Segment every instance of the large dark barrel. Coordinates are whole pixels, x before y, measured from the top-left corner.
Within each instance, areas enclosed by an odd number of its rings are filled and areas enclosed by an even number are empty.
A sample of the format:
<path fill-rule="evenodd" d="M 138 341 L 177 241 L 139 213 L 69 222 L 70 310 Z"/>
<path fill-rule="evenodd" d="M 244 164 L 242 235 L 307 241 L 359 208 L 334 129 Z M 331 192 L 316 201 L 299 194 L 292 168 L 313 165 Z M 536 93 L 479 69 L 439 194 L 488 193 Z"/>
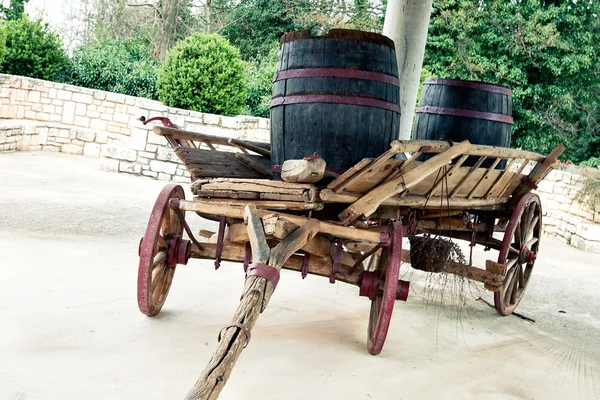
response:
<path fill-rule="evenodd" d="M 413 140 L 449 140 L 457 142 L 467 140 L 474 144 L 480 144 L 505 147 L 509 147 L 511 142 L 512 114 L 512 96 L 510 88 L 504 86 L 474 81 L 469 81 L 453 79 L 427 79 L 424 83 L 413 127 Z M 462 165 L 471 166 L 475 164 L 478 158 L 471 157 Z M 494 159 L 489 157 L 481 166 L 488 167 L 493 163 Z M 505 160 L 498 164 L 497 168 L 505 168 Z"/>
<path fill-rule="evenodd" d="M 333 29 L 323 36 L 311 36 L 309 31 L 292 32 L 281 37 L 271 103 L 271 142 L 273 171 L 277 172 L 284 160 L 300 159 L 318 152 L 327 163 L 327 169 L 338 173 L 349 168 L 365 157 L 377 157 L 388 149 L 390 144 L 397 136 L 400 116 L 398 72 L 394 43 L 391 39 L 378 34 L 352 30 Z"/>

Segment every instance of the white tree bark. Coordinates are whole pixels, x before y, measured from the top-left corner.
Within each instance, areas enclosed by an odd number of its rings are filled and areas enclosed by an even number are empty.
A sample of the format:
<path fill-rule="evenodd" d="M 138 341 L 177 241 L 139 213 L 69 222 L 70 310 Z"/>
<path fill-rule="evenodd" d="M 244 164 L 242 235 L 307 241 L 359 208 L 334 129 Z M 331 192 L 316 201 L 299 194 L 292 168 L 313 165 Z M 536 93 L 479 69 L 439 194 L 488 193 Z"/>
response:
<path fill-rule="evenodd" d="M 399 139 L 404 140 L 410 140 L 420 78 L 433 0 L 388 0 L 384 24 L 383 33 L 394 41 L 397 55 L 400 86 L 400 103 L 401 111 Z"/>

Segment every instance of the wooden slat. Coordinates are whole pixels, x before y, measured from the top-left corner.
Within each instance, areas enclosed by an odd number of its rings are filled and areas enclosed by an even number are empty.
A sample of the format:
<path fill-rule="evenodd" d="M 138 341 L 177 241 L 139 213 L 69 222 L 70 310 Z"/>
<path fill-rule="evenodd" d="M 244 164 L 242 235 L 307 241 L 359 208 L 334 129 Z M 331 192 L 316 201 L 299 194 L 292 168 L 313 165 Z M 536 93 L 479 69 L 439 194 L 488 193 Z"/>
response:
<path fill-rule="evenodd" d="M 207 150 L 195 148 L 188 148 L 178 147 L 173 150 L 186 167 L 189 173 L 196 178 L 221 177 L 244 178 L 263 178 L 265 177 L 236 158 L 235 153 Z M 248 155 L 251 159 L 269 169 L 271 166 L 269 161 L 258 155 Z"/>
<path fill-rule="evenodd" d="M 500 147 L 472 144 L 472 148 L 468 150 L 465 154 L 473 156 L 499 157 L 504 158 L 514 158 L 525 159 L 535 161 L 543 161 L 545 157 L 542 155 L 537 153 L 521 150 Z M 400 152 L 414 153 L 424 147 L 428 147 L 426 153 L 439 153 L 445 151 L 452 146 L 448 142 L 442 141 L 404 141 L 396 140 L 391 144 L 398 147 Z"/>
<path fill-rule="evenodd" d="M 153 131 L 157 134 L 163 136 L 168 136 L 179 139 L 197 141 L 205 142 L 209 140 L 212 144 L 237 147 L 230 143 L 227 138 L 206 134 L 179 129 L 158 126 L 154 126 Z M 244 140 L 245 143 L 268 150 L 270 149 L 270 143 Z"/>
<path fill-rule="evenodd" d="M 481 156 L 478 160 L 473 167 L 470 168 L 468 172 L 458 184 L 453 188 L 448 197 L 453 198 L 461 187 L 467 180 L 474 171 L 478 169 L 487 157 L 488 156 Z"/>
<path fill-rule="evenodd" d="M 259 208 L 265 209 L 280 210 L 308 211 L 309 210 L 322 210 L 324 203 L 318 203 L 297 202 L 289 201 L 265 200 L 234 199 L 225 198 L 203 198 L 202 200 L 204 203 L 221 205 L 240 206 L 251 204 Z"/>
<path fill-rule="evenodd" d="M 381 168 L 385 168 L 388 160 L 398 153 L 399 144 L 395 140 L 391 146 L 392 147 L 377 158 L 367 167 L 363 168 L 343 183 L 339 185 L 334 189 L 336 192 L 340 192 L 350 185 L 351 183 L 363 180 L 367 176 L 373 171 L 377 171 Z"/>
<path fill-rule="evenodd" d="M 511 166 L 512 166 L 515 161 L 514 157 L 506 166 L 503 172 L 496 179 L 492 185 L 486 192 L 483 197 L 488 198 L 493 190 L 499 185 L 501 181 L 510 171 Z"/>
<path fill-rule="evenodd" d="M 328 184 L 327 188 L 334 190 L 344 183 L 349 179 L 368 165 L 372 163 L 373 160 L 368 158 L 364 158 L 354 166 L 349 169 L 342 174 L 334 180 Z"/>
<path fill-rule="evenodd" d="M 410 194 L 404 197 L 395 196 L 383 201 L 381 205 L 388 206 L 415 207 L 423 207 L 439 209 L 442 201 L 445 207 L 447 205 L 452 208 L 464 208 L 468 209 L 485 208 L 502 208 L 503 204 L 507 202 L 508 198 L 498 198 L 494 197 L 487 199 L 473 199 L 469 200 L 465 198 L 458 198 L 448 199 L 445 197 L 432 197 L 428 200 L 424 195 L 412 195 Z M 329 189 L 324 189 L 319 193 L 320 199 L 326 203 L 353 203 L 362 197 L 358 194 L 350 193 L 346 192 L 342 193 L 336 193 Z"/>
<path fill-rule="evenodd" d="M 263 176 L 270 178 L 272 178 L 273 174 L 270 169 L 267 168 L 263 165 L 257 162 L 247 154 L 235 153 L 235 157 L 240 161 Z"/>
<path fill-rule="evenodd" d="M 258 146 L 248 141 L 232 138 L 228 139 L 228 143 L 242 149 L 249 150 L 261 155 L 267 159 L 271 159 L 271 151 L 264 148 L 265 147 Z"/>
<path fill-rule="evenodd" d="M 438 188 L 442 183 L 445 178 L 452 176 L 453 173 L 460 168 L 465 161 L 469 157 L 465 155 L 460 158 L 441 178 L 437 181 L 429 192 L 428 191 L 427 197 L 429 197 L 433 196 Z"/>
<path fill-rule="evenodd" d="M 502 197 L 507 191 L 517 180 L 521 175 L 522 172 L 530 161 L 528 160 L 524 160 L 524 161 L 519 168 L 512 178 L 511 178 L 503 188 L 498 195 L 498 197 Z M 509 197 L 512 193 L 512 191 L 508 193 Z"/>
<path fill-rule="evenodd" d="M 468 199 L 472 199 L 478 187 L 487 180 L 492 170 L 493 171 L 494 171 L 496 167 L 501 160 L 501 158 L 496 158 L 493 163 L 485 173 L 481 179 L 477 181 L 477 182 L 473 188 L 470 192 L 467 197 Z"/>

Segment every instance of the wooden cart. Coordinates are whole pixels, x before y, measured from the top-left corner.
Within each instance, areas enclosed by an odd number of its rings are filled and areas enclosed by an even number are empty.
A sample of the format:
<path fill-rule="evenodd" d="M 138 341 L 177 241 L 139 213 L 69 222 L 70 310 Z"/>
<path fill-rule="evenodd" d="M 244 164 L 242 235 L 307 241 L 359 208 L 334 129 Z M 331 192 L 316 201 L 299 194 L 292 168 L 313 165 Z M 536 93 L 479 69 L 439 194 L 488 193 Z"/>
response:
<path fill-rule="evenodd" d="M 154 131 L 167 139 L 192 176 L 193 200 L 185 200 L 182 186 L 169 184 L 159 193 L 139 248 L 138 303 L 141 311 L 148 316 L 158 315 L 166 299 L 177 265 L 186 264 L 190 258 L 214 259 L 217 269 L 221 260 L 243 262 L 247 280 L 239 306 L 231 322 L 219 334 L 219 346 L 187 399 L 212 399 L 217 398 L 242 350 L 249 342 L 252 328 L 274 292 L 281 268 L 300 272 L 303 278 L 310 274 L 357 286 L 360 294 L 371 301 L 366 349 L 373 355 L 379 354 L 385 341 L 395 301 L 408 299 L 409 283 L 398 279 L 402 261 L 425 271 L 455 274 L 481 283 L 493 293 L 496 310 L 503 315 L 510 315 L 520 302 L 529 282 L 538 251 L 542 228 L 542 208 L 539 197 L 530 191 L 551 171 L 564 148 L 561 144 L 547 156 L 525 151 L 471 144 L 467 141 L 456 143 L 437 141 L 393 141 L 389 150 L 375 159 L 364 159 L 339 176 L 331 174 L 317 183 L 290 183 L 272 179 L 269 144 L 221 138 L 178 129 L 166 118 L 158 118 L 166 127 L 155 126 Z M 424 252 L 416 253 L 416 244 L 427 246 L 440 242 L 440 237 L 464 241 L 499 251 L 499 258 L 479 264 L 470 259 L 468 263 L 444 258 L 445 262 L 437 264 L 420 260 Z M 197 240 L 185 221 L 185 211 L 219 222 L 218 232 L 201 231 Z M 402 238 L 410 238 L 412 250 L 403 248 Z M 489 168 L 480 167 L 486 159 L 494 160 Z M 506 169 L 495 169 L 501 161 L 506 161 Z M 425 162 L 418 161 L 422 154 L 431 155 Z M 185 229 L 189 240 L 182 237 Z M 532 167 L 530 174 L 522 172 Z"/>

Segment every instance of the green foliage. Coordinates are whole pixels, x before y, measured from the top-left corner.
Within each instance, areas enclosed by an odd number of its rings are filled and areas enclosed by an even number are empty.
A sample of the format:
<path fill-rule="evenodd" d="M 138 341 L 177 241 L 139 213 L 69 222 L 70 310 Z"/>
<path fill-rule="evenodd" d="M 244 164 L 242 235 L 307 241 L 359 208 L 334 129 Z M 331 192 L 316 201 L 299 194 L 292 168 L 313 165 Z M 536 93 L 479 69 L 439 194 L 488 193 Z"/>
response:
<path fill-rule="evenodd" d="M 276 71 L 277 56 L 279 47 L 278 43 L 274 43 L 273 47 L 266 57 L 257 58 L 248 62 L 247 66 L 248 86 L 248 94 L 243 113 L 259 117 L 270 118 L 270 113 L 269 104 L 272 95 L 273 77 Z"/>
<path fill-rule="evenodd" d="M 0 18 L 8 20 L 13 20 L 20 19 L 24 12 L 24 6 L 30 0 L 10 0 L 9 7 L 4 7 L 0 2 Z"/>
<path fill-rule="evenodd" d="M 210 35 L 195 33 L 179 43 L 168 53 L 167 57 L 158 74 L 157 87 L 160 100 L 166 105 L 204 112 L 226 115 L 236 115 L 241 111 L 247 96 L 247 89 L 244 62 L 240 59 L 239 51 L 224 38 L 215 34 Z"/>
<path fill-rule="evenodd" d="M 587 160 L 580 163 L 581 166 L 588 167 L 596 168 L 600 167 L 600 157 L 592 157 Z"/>
<path fill-rule="evenodd" d="M 498 0 L 475 2 L 467 0 L 439 0 L 434 5 L 425 56 L 425 67 L 438 77 L 469 79 L 504 84 L 513 89 L 513 145 L 545 153 L 561 142 L 568 147 L 563 156 L 574 161 L 580 161 L 600 153 L 600 46 L 600 25 L 597 18 L 600 8 L 600 2 L 556 2 L 546 5 L 538 0 L 524 0 L 513 2 Z"/>
<path fill-rule="evenodd" d="M 48 25 L 41 22 L 41 20 L 31 21 L 24 14 L 19 19 L 7 21 L 1 28 L 6 36 L 6 54 L 0 65 L 0 72 L 5 73 L 49 80 L 55 79 L 63 72 L 68 60 L 64 53 L 59 36 L 49 29 Z"/>
<path fill-rule="evenodd" d="M 2 62 L 8 50 L 7 51 L 6 44 L 6 33 L 1 24 L 0 25 L 0 67 L 2 64 Z"/>
<path fill-rule="evenodd" d="M 78 47 L 74 52 L 67 73 L 66 81 L 71 84 L 146 98 L 157 99 L 156 83 L 158 64 L 152 56 L 148 43 L 135 39 L 119 40 L 105 40 Z"/>
<path fill-rule="evenodd" d="M 288 13 L 285 0 L 242 0 L 239 5 L 229 13 L 224 28 L 219 32 L 224 36 L 236 47 L 240 50 L 243 59 L 248 60 L 258 57 L 266 57 L 271 49 L 272 43 L 277 40 L 284 33 L 307 28 L 306 26 L 302 26 L 295 21 L 295 16 Z M 301 10 L 305 1 L 296 1 L 295 10 Z"/>

